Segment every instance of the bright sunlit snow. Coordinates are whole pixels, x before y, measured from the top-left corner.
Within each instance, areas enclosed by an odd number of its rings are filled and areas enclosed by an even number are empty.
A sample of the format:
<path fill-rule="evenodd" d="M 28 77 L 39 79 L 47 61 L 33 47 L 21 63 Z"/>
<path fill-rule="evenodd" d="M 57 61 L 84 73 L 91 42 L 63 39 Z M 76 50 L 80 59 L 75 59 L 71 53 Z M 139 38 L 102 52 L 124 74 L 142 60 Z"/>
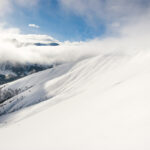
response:
<path fill-rule="evenodd" d="M 149 142 L 150 136 L 150 0 L 58 0 L 0 0 L 0 150 L 150 150 L 150 146 Z"/>
<path fill-rule="evenodd" d="M 149 127 L 150 123 L 150 107 L 149 96 L 150 80 L 149 81 L 150 72 L 149 68 L 150 62 L 150 53 L 144 53 L 140 52 L 134 56 L 121 55 L 114 52 L 113 54 L 101 55 L 73 63 L 58 66 L 55 68 L 44 71 L 27 77 L 6 85 L 5 88 L 22 88 L 24 91 L 15 97 L 6 101 L 4 106 L 1 106 L 0 111 L 8 114 L 1 117 L 0 121 L 4 127 L 0 129 L 1 149 L 6 150 L 13 149 L 17 150 L 22 149 L 96 149 L 106 149 L 110 150 L 115 148 L 116 150 L 125 149 L 123 150 L 144 149 L 150 149 L 149 145 L 150 131 Z M 9 113 L 21 108 L 21 110 L 13 113 Z M 22 109 L 27 106 L 31 106 L 24 109 Z M 39 103 L 36 105 L 32 104 Z"/>

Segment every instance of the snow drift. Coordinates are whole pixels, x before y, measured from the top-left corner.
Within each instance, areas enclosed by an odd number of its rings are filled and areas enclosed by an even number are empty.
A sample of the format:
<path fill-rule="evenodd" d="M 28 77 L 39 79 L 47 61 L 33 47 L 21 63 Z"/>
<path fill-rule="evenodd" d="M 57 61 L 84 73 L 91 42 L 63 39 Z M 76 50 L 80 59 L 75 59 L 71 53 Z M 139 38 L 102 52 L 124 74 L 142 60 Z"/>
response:
<path fill-rule="evenodd" d="M 67 150 L 72 149 L 92 149 L 125 150 L 142 149 L 147 150 L 150 148 L 149 144 L 150 132 L 150 123 L 149 119 L 150 115 L 150 104 L 149 100 L 150 96 L 149 92 L 150 86 L 150 79 L 149 81 L 150 72 L 149 68 L 150 62 L 150 53 L 147 51 L 139 51 L 133 55 L 129 55 L 125 53 L 118 53 L 118 51 L 110 52 L 71 63 L 69 62 L 48 70 L 37 73 L 5 85 L 4 89 L 11 88 L 16 89 L 20 88 L 21 92 L 16 96 L 4 102 L 0 109 L 2 115 L 0 118 L 1 125 L 6 125 L 0 129 L 1 148 L 4 150 L 15 149 L 15 150 L 24 149 L 40 150 L 41 149 L 63 149 Z M 10 126 L 7 126 L 11 123 L 14 123 Z"/>

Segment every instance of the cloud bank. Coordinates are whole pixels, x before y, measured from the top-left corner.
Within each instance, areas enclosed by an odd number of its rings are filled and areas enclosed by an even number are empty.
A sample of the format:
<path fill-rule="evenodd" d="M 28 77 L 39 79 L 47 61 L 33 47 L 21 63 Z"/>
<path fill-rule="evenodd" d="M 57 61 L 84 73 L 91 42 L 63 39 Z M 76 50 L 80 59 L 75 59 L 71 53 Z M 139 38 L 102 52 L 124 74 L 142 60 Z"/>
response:
<path fill-rule="evenodd" d="M 149 39 L 150 39 L 149 21 L 144 27 L 142 22 L 135 26 L 126 26 L 120 30 L 121 35 L 118 37 L 112 37 L 101 39 L 94 39 L 90 41 L 82 42 L 71 42 L 67 41 L 63 42 L 59 42 L 61 44 L 58 46 L 41 46 L 41 47 L 34 45 L 25 46 L 23 45 L 19 47 L 16 44 L 16 42 L 26 43 L 45 42 L 58 42 L 58 41 L 51 37 L 47 35 L 38 35 L 34 34 L 26 35 L 21 34 L 18 29 L 7 29 L 1 28 L 0 31 L 0 63 L 8 61 L 14 63 L 32 63 L 47 64 L 62 63 L 73 62 L 90 57 L 101 55 L 103 56 L 108 55 L 114 55 L 114 54 L 130 56 L 134 55 L 140 52 L 146 52 L 150 50 L 150 44 Z"/>
<path fill-rule="evenodd" d="M 51 37 L 47 35 L 22 35 L 19 29 L 12 28 L 6 29 L 1 26 L 0 29 L 0 62 L 11 61 L 11 62 L 30 63 L 39 63 L 43 64 L 58 63 L 63 63 L 76 61 L 85 58 L 100 55 L 104 55 L 116 53 L 121 54 L 127 55 L 129 56 L 139 52 L 145 52 L 150 50 L 150 41 L 149 43 L 150 35 L 150 1 L 146 0 L 97 0 L 60 0 L 60 5 L 68 11 L 71 11 L 79 15 L 84 17 L 90 22 L 96 21 L 97 19 L 105 21 L 108 29 L 117 34 L 114 37 L 114 34 L 110 36 L 110 35 L 102 39 L 97 38 L 90 41 L 82 42 L 70 42 L 68 41 L 64 42 L 60 42 L 60 45 L 56 47 L 50 46 L 41 47 L 33 45 L 27 46 L 17 47 L 16 44 L 18 42 L 24 43 L 29 42 L 42 42 L 57 41 Z M 1 10 L 4 8 L 1 6 L 8 6 L 10 1 L 11 0 L 2 0 L 0 6 Z M 25 7 L 27 1 L 20 0 L 14 0 L 19 5 L 24 5 Z M 35 0 L 32 5 L 38 4 L 36 3 L 39 2 Z M 35 27 L 37 25 L 31 25 Z"/>

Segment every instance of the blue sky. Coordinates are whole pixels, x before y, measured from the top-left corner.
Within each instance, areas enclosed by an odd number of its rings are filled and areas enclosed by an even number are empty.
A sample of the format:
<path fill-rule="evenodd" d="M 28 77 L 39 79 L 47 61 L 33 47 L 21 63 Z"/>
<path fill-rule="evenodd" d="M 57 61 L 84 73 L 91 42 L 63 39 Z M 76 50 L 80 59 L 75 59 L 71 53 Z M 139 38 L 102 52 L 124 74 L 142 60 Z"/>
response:
<path fill-rule="evenodd" d="M 43 34 L 48 34 L 57 39 L 61 41 L 69 40 L 70 41 L 83 41 L 88 39 L 92 39 L 96 37 L 102 36 L 105 32 L 105 26 L 102 22 L 98 20 L 96 21 L 96 25 L 89 24 L 89 23 L 85 18 L 85 17 L 78 15 L 73 12 L 69 11 L 67 11 L 61 7 L 60 8 L 60 4 L 57 3 L 57 0 L 44 0 L 39 2 L 37 6 L 34 6 L 29 8 L 14 4 L 14 9 L 13 13 L 7 15 L 5 19 L 7 23 L 8 24 L 12 27 L 16 27 L 20 28 L 22 32 L 26 34 L 30 33 Z M 35 24 L 41 27 L 37 29 L 29 27 L 28 24 Z"/>
<path fill-rule="evenodd" d="M 145 15 L 148 16 L 150 9 L 150 0 L 1 0 L 0 5 L 0 23 L 5 22 L 8 27 L 15 27 L 20 29 L 23 34 L 28 34 L 32 33 L 37 34 L 46 34 L 51 36 L 58 40 L 63 41 L 67 40 L 72 41 L 83 41 L 100 37 L 104 37 L 113 35 L 117 35 L 122 27 L 132 23 L 133 25 L 136 20 L 143 18 Z M 34 24 L 39 26 L 41 28 L 34 28 L 27 25 Z"/>

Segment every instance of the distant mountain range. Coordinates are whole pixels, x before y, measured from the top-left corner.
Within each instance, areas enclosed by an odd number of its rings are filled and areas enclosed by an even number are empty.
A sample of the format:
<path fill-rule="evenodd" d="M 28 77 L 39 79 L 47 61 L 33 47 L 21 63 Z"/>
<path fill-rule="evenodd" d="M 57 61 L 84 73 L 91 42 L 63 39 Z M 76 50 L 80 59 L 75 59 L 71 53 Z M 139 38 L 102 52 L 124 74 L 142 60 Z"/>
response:
<path fill-rule="evenodd" d="M 13 81 L 20 78 L 24 77 L 33 73 L 41 71 L 46 69 L 54 67 L 52 66 L 54 65 L 49 65 L 33 64 L 28 64 L 30 63 L 24 64 L 16 63 L 4 62 L 6 63 L 1 63 L 0 66 L 0 85 L 2 84 L 9 83 L 7 82 Z"/>

